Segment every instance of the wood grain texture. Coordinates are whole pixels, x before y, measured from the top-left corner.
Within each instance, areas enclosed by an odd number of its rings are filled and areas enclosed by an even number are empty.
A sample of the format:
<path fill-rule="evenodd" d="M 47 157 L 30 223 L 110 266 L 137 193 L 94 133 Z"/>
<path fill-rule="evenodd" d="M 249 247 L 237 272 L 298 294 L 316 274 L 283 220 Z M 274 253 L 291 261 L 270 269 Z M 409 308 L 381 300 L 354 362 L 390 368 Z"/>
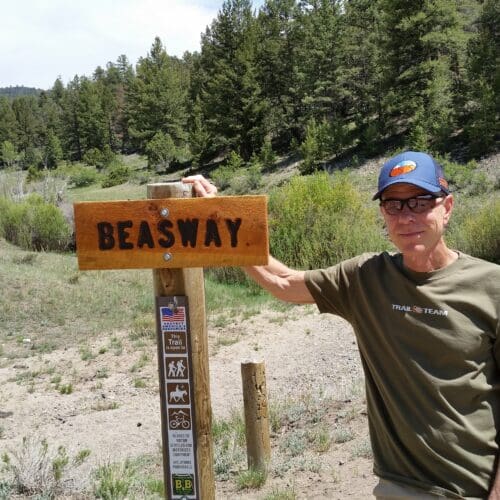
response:
<path fill-rule="evenodd" d="M 80 269 L 173 268 L 248 265 L 267 264 L 269 251 L 267 211 L 267 198 L 263 196 L 246 196 L 203 198 L 185 198 L 186 190 L 179 189 L 180 198 L 167 198 L 169 192 L 160 199 L 131 201 L 83 202 L 74 204 L 77 255 Z M 161 189 L 156 184 L 149 191 L 155 194 Z M 168 215 L 162 215 L 162 209 L 168 209 Z"/>
<path fill-rule="evenodd" d="M 265 366 L 264 362 L 243 362 L 241 366 L 244 406 L 248 466 L 265 472 L 271 456 L 268 407 L 265 370 Z"/>
<path fill-rule="evenodd" d="M 209 380 L 208 341 L 206 322 L 204 280 L 202 267 L 190 269 L 157 269 L 153 270 L 154 291 L 156 296 L 184 295 L 188 298 L 193 379 L 196 445 L 196 452 L 198 471 L 199 499 L 204 500 L 215 500 L 215 483 L 213 457 L 212 422 L 212 415 Z M 170 196 L 182 197 L 191 195 L 182 183 L 148 185 L 148 196 L 156 196 L 163 198 Z M 166 433 L 166 424 L 162 413 L 162 428 Z M 166 484 L 168 471 L 164 471 Z"/>

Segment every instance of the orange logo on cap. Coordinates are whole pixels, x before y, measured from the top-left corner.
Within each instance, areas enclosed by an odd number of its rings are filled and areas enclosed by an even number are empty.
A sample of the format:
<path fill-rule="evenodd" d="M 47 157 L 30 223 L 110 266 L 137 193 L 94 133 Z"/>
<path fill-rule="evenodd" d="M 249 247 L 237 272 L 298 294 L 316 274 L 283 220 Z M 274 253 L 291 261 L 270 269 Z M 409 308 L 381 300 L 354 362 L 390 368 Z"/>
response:
<path fill-rule="evenodd" d="M 408 173 L 416 169 L 416 163 L 410 160 L 406 160 L 399 163 L 394 167 L 393 168 L 390 173 L 390 177 L 395 177 L 404 174 Z"/>
<path fill-rule="evenodd" d="M 444 178 L 440 177 L 439 179 L 439 183 L 441 186 L 442 187 L 446 189 L 449 189 L 449 187 L 448 183 Z"/>

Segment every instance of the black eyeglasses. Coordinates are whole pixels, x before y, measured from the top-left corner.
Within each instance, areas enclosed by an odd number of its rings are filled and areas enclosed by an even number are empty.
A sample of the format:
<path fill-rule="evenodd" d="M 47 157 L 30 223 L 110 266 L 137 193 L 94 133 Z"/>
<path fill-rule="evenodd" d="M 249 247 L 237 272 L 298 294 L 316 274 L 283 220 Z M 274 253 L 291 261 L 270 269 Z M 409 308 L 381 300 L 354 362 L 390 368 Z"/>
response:
<path fill-rule="evenodd" d="M 411 212 L 419 214 L 426 212 L 435 206 L 436 200 L 443 197 L 430 194 L 426 195 L 422 195 L 406 199 L 389 199 L 381 200 L 380 204 L 389 215 L 397 215 L 401 213 L 405 205 L 407 205 Z"/>

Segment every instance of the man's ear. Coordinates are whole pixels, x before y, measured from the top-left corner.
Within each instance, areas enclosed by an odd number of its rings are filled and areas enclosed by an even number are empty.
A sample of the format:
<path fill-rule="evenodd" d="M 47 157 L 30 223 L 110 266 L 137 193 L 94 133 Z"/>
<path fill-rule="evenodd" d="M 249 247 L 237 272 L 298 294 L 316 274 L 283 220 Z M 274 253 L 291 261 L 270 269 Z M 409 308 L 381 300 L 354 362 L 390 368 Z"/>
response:
<path fill-rule="evenodd" d="M 448 224 L 451 214 L 453 210 L 454 203 L 454 199 L 452 194 L 448 194 L 445 198 L 443 202 L 443 205 L 445 209 L 445 213 L 444 218 L 445 224 Z"/>

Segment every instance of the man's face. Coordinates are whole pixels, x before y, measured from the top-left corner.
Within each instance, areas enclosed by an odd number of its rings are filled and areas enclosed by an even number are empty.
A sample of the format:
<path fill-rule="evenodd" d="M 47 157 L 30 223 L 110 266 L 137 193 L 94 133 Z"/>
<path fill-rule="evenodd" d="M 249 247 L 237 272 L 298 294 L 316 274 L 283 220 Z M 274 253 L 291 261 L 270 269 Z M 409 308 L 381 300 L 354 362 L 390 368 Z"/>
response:
<path fill-rule="evenodd" d="M 406 204 L 397 215 L 391 215 L 381 206 L 381 212 L 384 218 L 390 239 L 404 255 L 416 255 L 426 253 L 434 249 L 441 239 L 450 216 L 453 205 L 453 197 L 449 195 L 444 195 L 430 204 L 430 208 L 422 213 L 413 213 Z M 424 190 L 414 185 L 401 183 L 390 186 L 382 193 L 381 200 L 393 199 L 404 200 L 414 197 L 429 194 Z"/>

